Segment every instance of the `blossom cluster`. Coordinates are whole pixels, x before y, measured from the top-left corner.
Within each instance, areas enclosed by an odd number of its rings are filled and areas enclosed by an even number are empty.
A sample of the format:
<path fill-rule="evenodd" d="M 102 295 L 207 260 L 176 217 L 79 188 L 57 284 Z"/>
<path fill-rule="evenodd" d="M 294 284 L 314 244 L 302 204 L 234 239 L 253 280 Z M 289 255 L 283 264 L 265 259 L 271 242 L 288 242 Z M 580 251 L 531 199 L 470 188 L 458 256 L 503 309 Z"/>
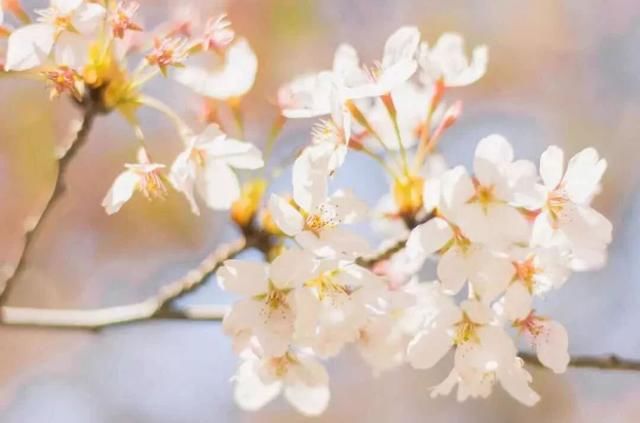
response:
<path fill-rule="evenodd" d="M 46 81 L 53 97 L 68 95 L 81 107 L 97 113 L 120 112 L 132 126 L 137 142 L 137 160 L 117 176 L 102 204 L 109 215 L 117 212 L 137 193 L 153 200 L 180 193 L 195 215 L 203 204 L 214 210 L 228 210 L 235 225 L 262 254 L 264 261 L 229 259 L 215 274 L 221 288 L 239 297 L 223 320 L 223 328 L 242 360 L 233 379 L 237 404 L 248 410 L 257 410 L 282 393 L 297 410 L 308 415 L 320 414 L 330 403 L 329 377 L 323 363 L 353 345 L 375 374 L 406 364 L 416 369 L 431 368 L 451 351 L 454 365 L 446 379 L 431 390 L 431 396 L 446 395 L 457 387 L 457 399 L 488 397 L 497 383 L 520 402 L 533 406 L 539 399 L 516 346 L 523 338 L 534 347 L 540 363 L 559 374 L 565 371 L 569 362 L 567 330 L 558 322 L 535 311 L 534 301 L 561 287 L 573 272 L 593 270 L 604 265 L 612 231 L 611 223 L 589 205 L 599 189 L 606 163 L 592 147 L 582 150 L 566 162 L 563 151 L 554 145 L 546 149 L 538 163 L 515 159 L 512 146 L 502 135 L 489 135 L 478 142 L 471 171 L 462 166 L 449 166 L 438 150 L 439 141 L 462 114 L 462 103 L 445 99 L 451 89 L 476 83 L 487 71 L 488 49 L 479 45 L 468 57 L 462 36 L 447 32 L 430 46 L 416 27 L 401 27 L 386 40 L 380 62 L 363 66 L 355 48 L 345 43 L 337 48 L 330 69 L 302 75 L 283 85 L 277 93 L 278 118 L 264 153 L 243 138 L 241 100 L 254 84 L 258 61 L 247 40 L 237 35 L 224 15 L 203 21 L 198 15 L 179 16 L 147 32 L 138 16 L 138 3 L 77 0 L 52 0 L 48 8 L 36 11 L 34 22 L 16 1 L 6 10 L 22 24 L 15 28 L 0 15 L 0 36 L 7 36 L 3 72 Z M 286 119 L 317 118 L 308 143 L 293 161 L 291 192 L 268 192 L 270 179 L 263 169 Z M 372 209 L 347 189 L 333 189 L 332 181 L 353 154 L 364 154 L 389 177 L 388 194 Z M 206 100 L 205 124 L 195 131 L 170 107 L 142 90 L 155 77 L 172 78 Z M 158 110 L 175 125 L 184 146 L 171 165 L 153 161 L 136 114 L 142 106 Z M 238 138 L 225 133 L 216 109 L 226 105 L 239 124 Z M 376 247 L 351 224 L 365 222 L 384 240 Z M 241 182 L 237 169 L 250 176 Z M 128 63 L 137 58 L 138 65 L 130 68 Z"/>
<path fill-rule="evenodd" d="M 234 169 L 255 169 L 263 166 L 261 152 L 251 144 L 227 136 L 211 118 L 205 121 L 210 124 L 202 130 L 193 130 L 167 105 L 143 92 L 144 87 L 159 75 L 171 78 L 201 96 L 230 105 L 236 106 L 253 85 L 257 69 L 257 58 L 245 38 L 237 37 L 225 15 L 204 20 L 194 11 L 188 11 L 146 32 L 138 17 L 139 4 L 135 2 L 98 2 L 83 0 L 52 0 L 48 8 L 35 11 L 33 21 L 17 2 L 10 2 L 8 11 L 25 24 L 15 29 L 6 24 L 1 32 L 7 36 L 3 70 L 14 75 L 44 80 L 49 87 L 52 99 L 66 93 L 86 108 L 90 99 L 94 108 L 103 113 L 114 111 L 121 113 L 133 127 L 139 146 L 136 163 L 126 164 L 124 172 L 117 177 L 103 204 L 108 214 L 116 213 L 136 191 L 151 199 L 166 197 L 169 193 L 168 185 L 185 195 L 194 213 L 199 214 L 195 193 L 212 209 L 227 209 L 240 194 L 240 183 Z M 140 107 L 150 107 L 162 113 L 175 124 L 184 143 L 184 150 L 165 173 L 167 166 L 152 160 L 137 115 Z M 138 65 L 130 69 L 129 63 L 138 60 Z"/>

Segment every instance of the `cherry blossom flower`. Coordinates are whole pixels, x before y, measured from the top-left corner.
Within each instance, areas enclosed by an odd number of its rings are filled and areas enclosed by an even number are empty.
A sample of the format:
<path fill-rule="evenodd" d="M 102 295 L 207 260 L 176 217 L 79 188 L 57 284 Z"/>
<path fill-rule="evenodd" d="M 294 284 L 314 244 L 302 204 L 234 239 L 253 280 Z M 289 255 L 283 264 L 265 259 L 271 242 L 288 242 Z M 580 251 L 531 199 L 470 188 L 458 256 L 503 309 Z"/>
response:
<path fill-rule="evenodd" d="M 426 321 L 430 321 L 437 316 L 439 303 L 441 295 L 438 285 L 434 283 L 420 283 L 415 279 L 396 287 L 390 286 L 387 292 L 378 296 L 377 303 L 371 308 L 376 311 L 370 313 L 367 323 L 361 328 L 357 342 L 358 350 L 361 356 L 373 370 L 374 375 L 401 365 L 406 359 L 406 353 L 409 342 L 421 329 Z"/>
<path fill-rule="evenodd" d="M 570 275 L 569 262 L 568 257 L 556 248 L 543 249 L 517 248 L 511 254 L 511 258 L 514 269 L 514 274 L 510 284 L 504 294 L 504 311 L 510 320 L 524 319 L 532 310 L 533 295 L 543 295 L 552 289 L 560 288 Z"/>
<path fill-rule="evenodd" d="M 545 366 L 557 373 L 564 373 L 570 360 L 568 352 L 568 335 L 566 329 L 558 322 L 537 316 L 532 311 L 527 317 L 514 321 L 514 326 L 532 340 L 539 360 Z"/>
<path fill-rule="evenodd" d="M 344 146 L 345 152 L 351 138 L 351 114 L 346 103 L 352 99 L 347 93 L 349 85 L 363 84 L 367 77 L 360 67 L 357 52 L 353 47 L 347 44 L 342 44 L 337 48 L 334 57 L 332 70 L 302 76 L 281 87 L 278 93 L 278 102 L 282 115 L 288 118 L 306 118 L 331 115 L 331 120 L 325 121 L 322 125 L 322 140 L 337 146 Z M 344 156 L 336 166 L 343 163 Z M 315 136 L 316 143 L 319 137 Z"/>
<path fill-rule="evenodd" d="M 449 294 L 455 294 L 461 290 L 465 282 L 470 281 L 474 294 L 486 301 L 491 301 L 506 289 L 513 275 L 513 267 L 507 259 L 495 253 L 485 245 L 471 241 L 469 236 L 458 226 L 451 222 L 446 216 L 456 215 L 457 209 L 469 195 L 467 185 L 466 173 L 463 168 L 457 167 L 444 173 L 440 179 L 442 187 L 436 194 L 442 198 L 438 201 L 442 217 L 436 217 L 416 227 L 411 233 L 407 242 L 407 250 L 410 257 L 421 263 L 427 257 L 437 252 L 442 254 L 437 265 L 437 273 L 444 291 Z"/>
<path fill-rule="evenodd" d="M 471 62 L 468 60 L 464 51 L 464 40 L 458 33 L 445 33 L 440 36 L 434 47 L 430 48 L 426 42 L 422 42 L 420 46 L 419 61 L 421 72 L 420 76 L 422 81 L 428 85 L 438 80 L 442 80 L 447 87 L 457 87 L 472 84 L 482 77 L 486 72 L 488 57 L 488 50 L 485 45 L 477 47 L 473 50 Z"/>
<path fill-rule="evenodd" d="M 513 161 L 513 149 L 506 139 L 498 135 L 492 135 L 480 141 L 475 152 L 474 165 L 474 177 L 472 178 L 463 173 L 456 182 L 456 189 L 458 196 L 451 218 L 471 240 L 487 244 L 502 245 L 514 242 L 525 242 L 529 239 L 530 228 L 525 217 L 515 206 L 527 204 L 535 198 L 536 171 L 532 163 L 525 160 Z"/>
<path fill-rule="evenodd" d="M 9 38 L 5 70 L 23 71 L 45 64 L 50 53 L 54 53 L 56 63 L 63 64 L 76 68 L 86 62 L 89 52 L 90 36 L 97 31 L 105 13 L 104 7 L 98 4 L 82 0 L 51 0 L 50 7 L 46 9 L 38 10 L 38 22 L 24 26 L 12 32 Z"/>
<path fill-rule="evenodd" d="M 426 321 L 424 327 L 409 344 L 407 352 L 408 361 L 414 368 L 423 369 L 431 368 L 440 361 L 449 350 L 455 346 L 459 347 L 467 342 L 478 343 L 480 335 L 479 329 L 489 324 L 494 317 L 491 309 L 483 303 L 473 300 L 465 300 L 459 308 L 449 297 L 441 296 L 437 305 L 438 313 L 432 320 Z"/>
<path fill-rule="evenodd" d="M 368 308 L 375 302 L 384 285 L 380 279 L 365 269 L 357 265 L 332 259 L 321 261 L 314 270 L 310 279 L 305 282 L 305 288 L 297 291 L 296 300 L 298 307 L 298 317 L 296 323 L 296 342 L 302 346 L 312 348 L 315 353 L 322 357 L 329 357 L 337 355 L 344 345 L 356 340 L 369 314 Z"/>
<path fill-rule="evenodd" d="M 564 171 L 564 153 L 557 147 L 551 146 L 542 154 L 540 162 L 540 173 L 544 184 L 538 187 L 543 193 L 541 212 L 536 218 L 533 227 L 532 244 L 537 245 L 556 245 L 570 248 L 573 254 L 573 265 L 576 270 L 584 270 L 600 266 L 605 258 L 606 247 L 611 241 L 612 225 L 606 218 L 588 205 L 593 197 L 599 190 L 600 181 L 607 165 L 606 160 L 600 159 L 597 152 L 592 148 L 584 149 L 572 158 Z"/>
<path fill-rule="evenodd" d="M 476 341 L 467 342 L 456 349 L 454 360 L 454 368 L 444 381 L 433 389 L 431 393 L 432 397 L 449 394 L 454 387 L 458 384 L 457 401 L 463 401 L 469 398 L 487 398 L 491 393 L 494 385 L 497 381 L 509 394 L 527 406 L 533 406 L 539 401 L 540 397 L 529 385 L 532 376 L 523 368 L 523 363 L 516 355 L 517 351 L 510 337 L 500 328 L 492 326 L 483 326 L 475 330 Z"/>
<path fill-rule="evenodd" d="M 138 163 L 134 164 L 125 164 L 126 170 L 117 177 L 102 203 L 108 215 L 114 214 L 119 211 L 122 206 L 133 196 L 134 192 L 139 191 L 149 200 L 157 198 L 162 199 L 167 196 L 167 190 L 164 184 L 162 175 L 160 171 L 165 168 L 165 165 L 151 162 L 145 150 L 141 148 L 138 151 Z"/>
<path fill-rule="evenodd" d="M 242 97 L 251 89 L 254 83 L 258 65 L 257 58 L 246 39 L 239 38 L 226 48 L 222 60 L 215 52 L 206 50 L 193 54 L 185 64 L 184 68 L 176 70 L 173 75 L 174 79 L 200 95 L 220 100 L 228 100 Z"/>
<path fill-rule="evenodd" d="M 243 360 L 232 380 L 235 384 L 235 390 L 234 395 L 236 403 L 244 410 L 253 411 L 260 409 L 283 391 L 287 401 L 301 413 L 308 416 L 315 416 L 321 414 L 327 407 L 330 397 L 330 392 L 328 386 L 329 376 L 323 365 L 311 356 L 307 354 L 288 352 L 280 356 L 272 357 L 260 357 L 248 351 L 243 354 Z"/>
<path fill-rule="evenodd" d="M 185 194 L 190 204 L 193 213 L 199 214 L 199 208 L 195 200 L 195 190 L 209 207 L 215 210 L 225 210 L 230 208 L 234 201 L 239 198 L 241 189 L 239 181 L 233 169 L 257 169 L 263 166 L 262 154 L 256 147 L 249 143 L 229 138 L 215 125 L 210 125 L 202 133 L 189 137 L 185 150 L 177 156 L 171 168 L 170 179 L 174 187 Z"/>
<path fill-rule="evenodd" d="M 301 250 L 286 250 L 269 264 L 237 260 L 227 260 L 217 274 L 218 282 L 221 288 L 244 297 L 235 303 L 223 321 L 223 331 L 233 338 L 237 350 L 243 350 L 248 346 L 253 336 L 266 356 L 283 356 L 289 348 L 294 332 L 294 325 L 296 316 L 295 289 L 308 280 L 313 266 L 312 256 Z"/>
<path fill-rule="evenodd" d="M 277 226 L 287 235 L 294 237 L 299 245 L 320 257 L 341 256 L 353 257 L 364 254 L 370 250 L 367 241 L 353 233 L 343 229 L 340 225 L 352 223 L 363 215 L 363 205 L 349 193 L 344 191 L 338 191 L 315 206 L 310 203 L 296 203 L 292 205 L 288 200 L 275 194 L 271 196 L 269 203 L 269 210 Z"/>
<path fill-rule="evenodd" d="M 374 68 L 370 69 L 368 74 L 369 80 L 363 83 L 355 84 L 352 83 L 347 85 L 347 97 L 352 98 L 379 97 L 389 93 L 396 87 L 407 81 L 416 71 L 418 66 L 416 58 L 416 55 L 420 41 L 420 33 L 417 28 L 406 26 L 398 29 L 385 42 L 383 57 L 380 65 Z"/>

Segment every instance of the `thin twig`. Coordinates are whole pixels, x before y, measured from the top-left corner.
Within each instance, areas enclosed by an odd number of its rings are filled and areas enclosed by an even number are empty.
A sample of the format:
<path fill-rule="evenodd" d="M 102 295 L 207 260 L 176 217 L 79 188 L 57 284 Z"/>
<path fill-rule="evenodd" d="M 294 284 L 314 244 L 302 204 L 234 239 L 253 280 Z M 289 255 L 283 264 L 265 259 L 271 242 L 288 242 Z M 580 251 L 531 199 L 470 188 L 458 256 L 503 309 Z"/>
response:
<path fill-rule="evenodd" d="M 160 320 L 216 321 L 221 321 L 228 308 L 223 305 L 195 306 L 179 309 L 171 307 L 158 308 L 158 303 L 156 299 L 149 299 L 142 302 L 128 305 L 85 310 L 79 309 L 47 309 L 5 306 L 0 309 L 2 314 L 2 324 L 8 326 L 53 329 L 78 330 L 99 330 L 108 327 L 121 326 L 145 321 Z"/>
<path fill-rule="evenodd" d="M 96 330 L 142 322 L 162 320 L 169 320 L 199 322 L 218 322 L 222 320 L 228 308 L 224 305 L 193 306 L 180 309 L 170 307 L 157 309 L 157 298 L 152 298 L 143 302 L 129 305 L 89 310 L 65 310 L 13 307 L 2 307 L 2 324 L 11 326 L 52 329 L 79 330 Z M 630 371 L 640 371 L 640 360 L 626 359 L 613 354 L 600 356 L 574 356 L 569 363 L 568 367 L 607 370 Z M 527 363 L 535 366 L 542 367 L 535 354 L 520 351 L 519 356 Z"/>
<path fill-rule="evenodd" d="M 155 319 L 206 320 L 221 320 L 227 307 L 220 305 L 179 309 L 172 306 L 173 301 L 199 288 L 217 268 L 221 265 L 223 261 L 236 255 L 245 249 L 247 245 L 246 239 L 242 238 L 231 243 L 223 245 L 202 260 L 196 268 L 189 271 L 182 277 L 159 289 L 156 294 L 143 301 L 126 305 L 94 309 L 48 309 L 4 306 L 0 308 L 0 324 L 11 326 L 41 327 L 47 328 L 97 330 L 106 327 L 126 324 Z"/>
<path fill-rule="evenodd" d="M 569 367 L 578 368 L 585 368 L 607 370 L 636 371 L 640 371 L 640 360 L 629 359 L 620 357 L 614 354 L 608 354 L 610 355 L 596 356 L 572 356 L 568 365 Z M 543 367 L 543 366 L 534 354 L 526 352 L 520 352 L 519 355 L 524 361 L 532 365 Z"/>
<path fill-rule="evenodd" d="M 39 217 L 33 222 L 29 222 L 24 235 L 24 246 L 12 273 L 5 281 L 4 288 L 0 294 L 0 304 L 6 303 L 15 281 L 25 269 L 26 259 L 32 248 L 46 218 L 49 214 L 53 207 L 62 197 L 66 189 L 64 178 L 68 166 L 79 150 L 86 142 L 95 118 L 99 111 L 97 108 L 92 106 L 93 103 L 89 103 L 84 109 L 82 121 L 81 125 L 72 144 L 58 160 L 58 172 L 53 190 Z"/>

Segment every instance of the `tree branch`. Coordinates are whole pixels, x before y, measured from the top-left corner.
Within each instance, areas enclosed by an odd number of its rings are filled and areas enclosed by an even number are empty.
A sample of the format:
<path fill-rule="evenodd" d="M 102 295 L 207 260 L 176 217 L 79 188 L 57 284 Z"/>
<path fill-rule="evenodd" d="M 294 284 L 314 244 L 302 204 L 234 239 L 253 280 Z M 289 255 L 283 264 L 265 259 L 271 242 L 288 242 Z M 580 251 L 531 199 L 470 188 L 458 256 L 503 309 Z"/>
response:
<path fill-rule="evenodd" d="M 76 330 L 97 330 L 105 328 L 137 323 L 145 321 L 164 320 L 189 321 L 194 322 L 216 322 L 222 320 L 228 308 L 224 305 L 195 306 L 179 309 L 171 307 L 157 308 L 158 298 L 151 298 L 142 302 L 128 305 L 90 310 L 63 310 L 15 307 L 2 306 L 2 324 L 12 326 L 53 329 Z M 613 354 L 600 356 L 572 356 L 568 367 L 606 370 L 627 371 L 640 371 L 640 360 L 626 359 Z M 519 355 L 526 363 L 543 368 L 536 355 L 528 352 L 519 352 Z"/>
<path fill-rule="evenodd" d="M 196 268 L 189 271 L 182 277 L 167 285 L 160 288 L 155 295 L 143 301 L 127 305 L 85 310 L 79 309 L 48 309 L 4 306 L 0 308 L 0 324 L 5 325 L 49 328 L 70 329 L 98 330 L 106 327 L 126 324 L 155 319 L 204 320 L 221 320 L 226 310 L 226 306 L 218 305 L 213 306 L 178 309 L 171 305 L 173 301 L 201 287 L 211 274 L 216 271 L 223 261 L 236 255 L 247 247 L 247 242 L 243 237 L 231 243 L 223 245 L 202 260 Z"/>
<path fill-rule="evenodd" d="M 610 355 L 596 356 L 572 356 L 569 363 L 569 367 L 578 368 L 585 368 L 607 370 L 636 371 L 640 371 L 640 360 L 629 359 L 620 357 L 614 354 L 608 354 Z M 519 355 L 525 362 L 542 368 L 543 366 L 534 354 L 526 352 L 520 352 Z"/>
<path fill-rule="evenodd" d="M 0 294 L 0 304 L 6 303 L 15 281 L 25 269 L 26 262 L 26 258 L 30 252 L 46 218 L 53 207 L 65 192 L 66 188 L 64 178 L 68 166 L 77 153 L 87 140 L 95 118 L 99 111 L 90 101 L 87 106 L 83 108 L 84 112 L 81 125 L 71 146 L 63 153 L 58 162 L 58 171 L 53 191 L 37 220 L 30 222 L 26 229 L 24 236 L 24 244 L 23 249 L 15 266 L 13 272 L 5 281 L 4 288 Z"/>

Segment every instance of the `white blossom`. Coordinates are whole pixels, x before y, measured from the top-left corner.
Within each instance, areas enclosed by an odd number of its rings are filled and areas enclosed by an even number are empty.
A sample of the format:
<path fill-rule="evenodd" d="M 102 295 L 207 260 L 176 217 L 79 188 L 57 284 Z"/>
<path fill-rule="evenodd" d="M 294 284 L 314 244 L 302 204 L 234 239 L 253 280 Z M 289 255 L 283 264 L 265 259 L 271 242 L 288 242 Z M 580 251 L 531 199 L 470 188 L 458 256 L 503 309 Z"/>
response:
<path fill-rule="evenodd" d="M 195 214 L 199 214 L 199 208 L 195 199 L 195 190 L 209 207 L 215 210 L 229 209 L 234 201 L 240 196 L 240 183 L 233 169 L 257 169 L 263 166 L 262 154 L 256 147 L 249 143 L 229 138 L 215 125 L 210 125 L 202 133 L 189 137 L 185 150 L 177 156 L 171 168 L 170 179 L 174 187 L 185 194 Z"/>
<path fill-rule="evenodd" d="M 207 50 L 191 55 L 183 68 L 175 69 L 172 76 L 175 80 L 191 89 L 197 94 L 219 100 L 233 100 L 243 96 L 253 87 L 258 67 L 257 57 L 246 39 L 238 37 L 225 51 L 222 61 L 215 52 Z"/>
<path fill-rule="evenodd" d="M 421 72 L 420 77 L 424 83 L 430 84 L 441 79 L 445 86 L 452 87 L 469 85 L 481 78 L 486 72 L 488 57 L 488 49 L 485 45 L 474 48 L 471 60 L 467 59 L 464 49 L 464 40 L 458 33 L 444 33 L 440 37 L 431 49 L 425 41 L 420 45 L 419 60 Z"/>
<path fill-rule="evenodd" d="M 54 53 L 54 62 L 58 64 L 78 68 L 86 62 L 89 52 L 90 36 L 96 33 L 105 14 L 105 8 L 98 4 L 82 0 L 51 0 L 49 8 L 36 11 L 39 15 L 38 22 L 21 27 L 11 33 L 9 37 L 5 70 L 21 71 L 30 69 L 45 64 L 50 54 Z"/>
<path fill-rule="evenodd" d="M 223 289 L 244 297 L 235 303 L 223 322 L 224 333 L 234 338 L 236 348 L 241 350 L 247 348 L 253 336 L 266 356 L 280 356 L 286 353 L 289 348 L 294 331 L 294 325 L 296 316 L 295 289 L 309 279 L 309 274 L 313 265 L 311 256 L 300 250 L 286 250 L 269 265 L 261 263 L 238 260 L 227 260 L 217 274 L 219 285 Z"/>
<path fill-rule="evenodd" d="M 288 402 L 304 415 L 313 416 L 321 414 L 327 407 L 330 397 L 328 385 L 328 374 L 323 365 L 311 356 L 299 353 L 287 352 L 280 356 L 262 358 L 248 351 L 243 354 L 243 360 L 232 380 L 235 384 L 234 398 L 237 404 L 245 410 L 252 411 L 258 410 L 284 391 L 284 395 Z"/>
<path fill-rule="evenodd" d="M 147 199 L 160 198 L 166 197 L 167 191 L 160 171 L 166 166 L 162 164 L 150 162 L 145 149 L 138 149 L 138 163 L 134 164 L 125 164 L 126 170 L 117 177 L 103 201 L 102 205 L 109 215 L 116 213 L 133 195 L 137 191 L 141 192 Z"/>
<path fill-rule="evenodd" d="M 543 194 L 540 214 L 536 217 L 533 227 L 532 244 L 545 246 L 552 245 L 569 248 L 572 252 L 572 265 L 577 270 L 584 270 L 601 266 L 605 259 L 606 246 L 611 242 L 612 225 L 603 215 L 590 207 L 591 198 L 599 191 L 600 181 L 607 165 L 606 160 L 600 159 L 597 152 L 592 148 L 584 149 L 572 158 L 564 172 L 564 153 L 557 147 L 551 146 L 543 154 L 540 161 L 540 173 L 543 183 L 539 188 Z"/>

